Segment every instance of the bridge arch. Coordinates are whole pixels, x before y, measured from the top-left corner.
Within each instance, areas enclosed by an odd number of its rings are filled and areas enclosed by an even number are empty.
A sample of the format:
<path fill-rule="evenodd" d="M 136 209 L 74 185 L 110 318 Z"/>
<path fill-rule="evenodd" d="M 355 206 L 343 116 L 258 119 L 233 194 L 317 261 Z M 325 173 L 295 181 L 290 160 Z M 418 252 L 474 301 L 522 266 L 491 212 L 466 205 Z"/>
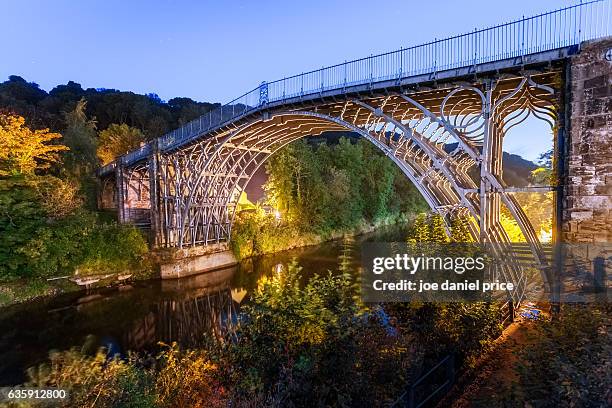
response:
<path fill-rule="evenodd" d="M 285 114 L 290 116 L 299 115 L 320 118 L 339 125 L 343 127 L 343 130 L 352 131 L 371 143 L 398 166 L 403 173 L 413 184 L 421 194 L 429 206 L 432 211 L 438 211 L 440 204 L 430 189 L 419 181 L 417 175 L 407 162 L 403 161 L 393 154 L 393 150 L 366 131 L 342 120 L 313 112 L 303 111 L 299 112 L 279 112 L 274 114 L 273 117 L 278 117 L 282 118 Z M 289 144 L 301 138 L 309 136 L 308 135 L 295 136 L 283 141 L 281 145 L 275 146 L 274 150 L 270 151 L 268 158 Z M 245 170 L 241 171 L 243 175 L 247 176 L 244 186 L 239 186 L 235 182 L 233 188 L 242 188 L 246 187 L 254 174 L 266 161 L 262 161 L 248 174 L 244 174 Z M 234 207 L 231 219 L 234 219 L 237 210 Z"/>
<path fill-rule="evenodd" d="M 152 188 L 137 190 L 151 192 L 152 228 L 159 246 L 184 248 L 223 242 L 230 238 L 238 198 L 256 171 L 272 154 L 297 139 L 330 131 L 350 131 L 369 141 L 396 164 L 419 191 L 432 210 L 442 215 L 453 214 L 467 215 L 470 222 L 469 229 L 474 237 L 493 246 L 501 254 L 509 239 L 498 217 L 501 204 L 507 208 L 526 238 L 533 254 L 541 265 L 547 264 L 543 250 L 532 225 L 518 202 L 502 180 L 502 144 L 505 133 L 517 121 L 516 110 L 523 110 L 554 123 L 557 103 L 553 88 L 547 86 L 556 82 L 555 73 L 525 74 L 467 84 L 451 84 L 423 91 L 402 92 L 398 91 L 347 95 L 341 98 L 313 100 L 308 103 L 280 103 L 263 105 L 255 112 L 225 124 L 218 129 L 182 144 L 174 139 L 162 149 L 153 147 L 147 162 L 139 161 L 130 166 L 118 167 L 117 179 L 123 179 L 123 187 L 117 195 L 118 200 L 129 201 L 131 180 L 148 181 Z"/>
<path fill-rule="evenodd" d="M 211 205 L 218 210 L 210 215 L 220 222 L 227 213 L 228 218 L 224 220 L 228 225 L 228 238 L 236 209 L 232 204 L 244 189 L 255 172 L 272 154 L 293 141 L 303 137 L 336 130 L 351 131 L 356 133 L 373 144 L 394 162 L 418 189 L 432 210 L 444 214 L 450 211 L 468 212 L 475 217 L 479 216 L 474 208 L 461 202 L 463 193 L 457 183 L 442 177 L 428 166 L 427 155 L 419 151 L 410 155 L 404 143 L 397 133 L 389 134 L 365 129 L 343 119 L 323 113 L 308 111 L 280 111 L 271 113 L 266 119 L 257 119 L 239 129 L 223 140 L 205 162 L 206 164 L 188 184 L 190 191 L 181 207 L 179 231 L 179 246 L 202 238 L 193 235 L 193 221 L 205 220 L 201 213 L 195 214 L 206 204 Z M 215 224 L 208 222 L 203 238 L 208 240 L 209 234 L 218 239 L 217 232 L 209 229 Z M 417 151 L 418 145 L 414 144 L 407 147 Z"/>
<path fill-rule="evenodd" d="M 491 81 L 482 85 L 456 85 L 428 93 L 434 101 L 398 92 L 364 96 L 349 96 L 341 100 L 315 101 L 309 105 L 271 107 L 230 125 L 227 129 L 172 151 L 159 154 L 161 201 L 156 204 L 163 219 L 159 226 L 164 245 L 183 247 L 222 241 L 229 238 L 234 215 L 233 204 L 256 170 L 274 152 L 288 143 L 301 137 L 337 130 L 354 132 L 369 141 L 394 161 L 417 188 L 433 210 L 443 214 L 454 212 L 470 215 L 474 222 L 470 230 L 482 240 L 490 242 L 506 242 L 508 238 L 495 215 L 486 208 L 500 201 L 507 206 L 536 253 L 541 253 L 536 235 L 519 205 L 505 190 L 500 175 L 501 168 L 500 151 L 486 152 L 486 148 L 499 150 L 506 124 L 512 122 L 512 107 L 526 108 L 540 115 L 550 113 L 551 101 L 541 96 L 553 94 L 552 88 L 536 83 L 528 74 L 503 81 Z M 480 170 L 480 186 L 473 176 L 474 170 Z M 449 141 L 455 141 L 456 147 L 450 152 L 447 148 Z M 488 196 L 492 192 L 492 200 L 482 200 Z"/>

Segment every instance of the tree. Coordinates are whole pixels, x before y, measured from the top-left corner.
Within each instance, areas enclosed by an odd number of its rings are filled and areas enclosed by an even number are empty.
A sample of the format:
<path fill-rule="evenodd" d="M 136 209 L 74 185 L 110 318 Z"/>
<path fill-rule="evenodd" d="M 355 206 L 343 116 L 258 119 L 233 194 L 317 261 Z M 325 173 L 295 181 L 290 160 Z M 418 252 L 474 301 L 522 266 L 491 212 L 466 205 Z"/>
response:
<path fill-rule="evenodd" d="M 111 162 L 121 155 L 129 151 L 138 147 L 145 142 L 145 138 L 143 134 L 139 129 L 131 127 L 126 124 L 112 124 L 106 129 L 99 133 L 99 144 L 97 150 L 97 156 L 101 161 L 103 165 Z"/>
<path fill-rule="evenodd" d="M 96 149 L 97 143 L 96 124 L 95 120 L 88 119 L 85 112 L 87 102 L 82 98 L 77 103 L 74 110 L 65 113 L 65 118 L 67 125 L 64 135 L 65 142 L 70 149 L 70 153 L 66 155 L 65 165 L 76 175 L 82 175 L 85 173 L 91 173 L 97 165 Z"/>
<path fill-rule="evenodd" d="M 446 232 L 445 226 L 445 222 L 441 215 L 437 214 L 432 214 L 430 220 L 430 238 L 432 242 L 437 243 L 446 243 L 450 240 Z"/>
<path fill-rule="evenodd" d="M 548 169 L 552 169 L 553 165 L 554 153 L 554 149 L 550 149 L 545 152 L 540 154 L 536 162 L 541 166 L 544 167 Z"/>
<path fill-rule="evenodd" d="M 362 193 L 364 204 L 364 210 L 366 218 L 372 221 L 386 217 L 390 214 L 390 202 L 392 201 L 394 193 L 394 180 L 397 175 L 394 171 L 396 170 L 397 166 L 385 156 L 381 155 L 371 143 L 365 141 L 361 141 L 363 148 L 364 160 L 362 172 L 364 176 L 362 179 Z"/>
<path fill-rule="evenodd" d="M 50 163 L 59 162 L 58 152 L 69 150 L 67 147 L 59 144 L 51 144 L 51 142 L 62 137 L 60 134 L 51 132 L 47 129 L 33 131 L 26 126 L 24 118 L 16 115 L 0 113 L 0 176 L 4 176 L 18 174 L 32 174 L 38 169 L 45 169 L 49 167 Z"/>
<path fill-rule="evenodd" d="M 508 236 L 510 242 L 514 243 L 519 242 L 527 242 L 517 222 L 510 215 L 506 214 L 507 210 L 506 211 L 502 210 L 500 214 L 500 222 L 503 228 Z"/>
<path fill-rule="evenodd" d="M 473 242 L 473 238 L 468 228 L 469 221 L 467 217 L 463 216 L 454 216 L 451 220 L 451 238 L 452 242 L 459 243 L 466 243 Z"/>
<path fill-rule="evenodd" d="M 539 167 L 531 172 L 530 181 L 532 185 L 542 185 L 547 186 L 553 184 L 553 171 L 549 168 L 543 167 Z"/>
<path fill-rule="evenodd" d="M 430 242 L 430 230 L 427 222 L 426 213 L 420 213 L 416 218 L 412 227 L 412 230 L 408 239 L 417 242 Z"/>
<path fill-rule="evenodd" d="M 272 157 L 266 164 L 266 171 L 269 176 L 267 182 L 264 186 L 268 203 L 278 210 L 290 217 L 289 211 L 293 210 L 294 204 L 293 194 L 295 188 L 294 171 L 296 168 L 295 156 L 291 153 L 293 153 L 294 146 L 290 146 Z"/>

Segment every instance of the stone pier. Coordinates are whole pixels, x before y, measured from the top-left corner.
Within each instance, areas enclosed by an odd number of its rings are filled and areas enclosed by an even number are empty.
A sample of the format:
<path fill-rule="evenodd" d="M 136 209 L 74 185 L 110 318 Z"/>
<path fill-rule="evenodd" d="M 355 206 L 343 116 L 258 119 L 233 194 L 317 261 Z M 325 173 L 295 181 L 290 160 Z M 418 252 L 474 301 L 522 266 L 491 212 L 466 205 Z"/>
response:
<path fill-rule="evenodd" d="M 571 243 L 612 243 L 612 37 L 593 42 L 583 43 L 580 52 L 572 57 L 567 65 L 566 104 L 566 121 L 569 125 L 565 143 L 566 170 L 562 180 L 563 185 L 562 210 L 562 240 Z"/>

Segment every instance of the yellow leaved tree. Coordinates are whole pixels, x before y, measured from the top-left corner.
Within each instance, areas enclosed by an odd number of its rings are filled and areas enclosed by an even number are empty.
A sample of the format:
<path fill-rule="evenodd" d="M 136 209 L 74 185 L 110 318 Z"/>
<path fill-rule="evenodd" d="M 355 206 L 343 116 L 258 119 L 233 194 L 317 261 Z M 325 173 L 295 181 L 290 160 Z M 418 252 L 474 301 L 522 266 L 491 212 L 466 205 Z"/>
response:
<path fill-rule="evenodd" d="M 97 157 L 101 160 L 103 165 L 105 165 L 111 162 L 121 155 L 138 147 L 145 142 L 145 138 L 143 134 L 139 129 L 131 127 L 126 124 L 111 124 L 108 128 L 100 132 L 99 137 L 99 143 L 97 151 Z"/>
<path fill-rule="evenodd" d="M 25 119 L 17 115 L 4 113 L 0 112 L 0 176 L 4 176 L 18 174 L 32 174 L 38 169 L 45 169 L 49 167 L 51 163 L 58 162 L 59 158 L 58 152 L 69 150 L 66 146 L 59 144 L 51 144 L 52 140 L 60 139 L 62 136 L 58 133 L 49 132 L 49 129 L 36 130 L 32 130 L 25 126 Z"/>

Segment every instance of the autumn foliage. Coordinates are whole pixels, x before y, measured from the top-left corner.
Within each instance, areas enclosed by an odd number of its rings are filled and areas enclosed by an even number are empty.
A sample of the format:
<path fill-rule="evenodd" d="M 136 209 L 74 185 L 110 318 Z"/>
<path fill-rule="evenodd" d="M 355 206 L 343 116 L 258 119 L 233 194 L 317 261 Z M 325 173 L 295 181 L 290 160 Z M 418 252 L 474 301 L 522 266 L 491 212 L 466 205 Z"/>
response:
<path fill-rule="evenodd" d="M 97 155 L 103 165 L 110 163 L 119 156 L 139 147 L 145 140 L 143 133 L 139 129 L 131 127 L 125 124 L 111 124 L 108 128 L 100 132 L 99 137 L 99 145 L 97 149 Z"/>
<path fill-rule="evenodd" d="M 91 156 L 87 149 L 98 141 L 95 132 L 83 112 L 85 104 L 81 103 L 70 115 L 71 125 L 64 133 L 70 136 L 62 139 L 62 135 L 48 130 L 33 130 L 26 126 L 24 117 L 0 111 L 0 282 L 24 278 L 31 281 L 76 272 L 83 274 L 122 270 L 141 270 L 144 255 L 148 250 L 146 242 L 141 233 L 133 227 L 120 225 L 106 221 L 98 214 L 85 206 L 85 194 L 84 183 L 91 178 L 90 165 L 82 164 Z M 50 165 L 62 162 L 62 169 Z M 62 144 L 70 144 L 70 149 Z"/>
<path fill-rule="evenodd" d="M 47 169 L 51 163 L 59 162 L 59 157 L 58 153 L 69 149 L 61 144 L 53 144 L 52 142 L 63 137 L 58 133 L 49 132 L 49 129 L 36 130 L 32 130 L 25 126 L 25 118 L 12 114 L 0 113 L 0 176 L 4 176 L 16 174 L 32 174 L 38 169 Z"/>

